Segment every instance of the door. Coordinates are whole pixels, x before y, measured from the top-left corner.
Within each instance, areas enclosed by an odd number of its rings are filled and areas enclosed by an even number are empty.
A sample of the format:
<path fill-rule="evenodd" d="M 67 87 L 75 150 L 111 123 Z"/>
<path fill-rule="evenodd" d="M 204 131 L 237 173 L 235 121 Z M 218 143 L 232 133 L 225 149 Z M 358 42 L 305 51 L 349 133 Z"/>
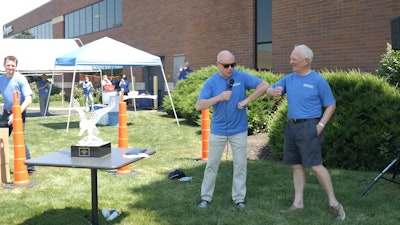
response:
<path fill-rule="evenodd" d="M 147 91 L 155 95 L 158 95 L 158 106 L 162 106 L 162 100 L 164 96 L 165 88 L 166 83 L 165 83 L 161 68 L 160 66 L 146 66 L 144 71 L 145 83 L 145 91 Z M 154 85 L 154 76 L 157 76 L 158 80 L 157 85 L 158 83 L 158 93 L 153 93 Z M 164 63 L 165 57 L 160 57 L 162 63 L 164 66 Z"/>
<path fill-rule="evenodd" d="M 179 71 L 180 67 L 182 67 L 184 66 L 185 56 L 184 54 L 177 54 L 179 55 L 174 55 L 173 73 L 174 83 L 174 88 L 176 85 L 178 80 L 177 75 Z"/>

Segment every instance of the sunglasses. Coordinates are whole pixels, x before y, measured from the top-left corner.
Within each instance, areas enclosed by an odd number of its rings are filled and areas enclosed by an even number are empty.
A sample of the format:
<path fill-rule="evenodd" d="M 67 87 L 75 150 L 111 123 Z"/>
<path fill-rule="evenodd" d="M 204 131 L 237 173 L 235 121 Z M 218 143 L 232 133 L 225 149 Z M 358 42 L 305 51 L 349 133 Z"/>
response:
<path fill-rule="evenodd" d="M 228 64 L 223 64 L 219 62 L 218 63 L 224 67 L 225 69 L 226 67 L 226 69 L 230 67 L 234 68 L 236 65 L 236 63 Z"/>

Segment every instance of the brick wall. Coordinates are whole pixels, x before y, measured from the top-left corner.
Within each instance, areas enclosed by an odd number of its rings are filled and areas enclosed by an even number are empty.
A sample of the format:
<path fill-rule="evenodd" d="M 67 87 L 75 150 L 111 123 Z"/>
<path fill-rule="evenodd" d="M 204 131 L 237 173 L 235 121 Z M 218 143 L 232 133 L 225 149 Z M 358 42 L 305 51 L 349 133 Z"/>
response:
<path fill-rule="evenodd" d="M 254 8 L 253 1 L 242 1 L 236 0 L 231 2 L 210 0 L 192 1 L 149 0 L 144 3 L 132 4 L 128 4 L 124 1 L 123 16 L 123 25 L 119 36 L 111 35 L 121 41 L 130 45 L 148 52 L 152 54 L 165 57 L 164 65 L 166 73 L 172 75 L 173 67 L 173 55 L 184 54 L 186 59 L 190 61 L 192 69 L 196 70 L 208 65 L 215 64 L 217 53 L 223 49 L 230 49 L 236 56 L 237 62 L 248 67 L 253 67 L 254 49 L 254 38 L 253 34 L 254 26 Z"/>
<path fill-rule="evenodd" d="M 209 0 L 198 1 L 176 0 L 149 0 L 145 1 L 123 1 L 123 23 L 121 27 L 79 37 L 85 44 L 97 39 L 107 36 L 152 54 L 164 57 L 164 65 L 166 74 L 172 79 L 173 67 L 173 55 L 185 54 L 186 60 L 190 61 L 192 69 L 196 70 L 215 63 L 217 53 L 224 48 L 234 52 L 238 63 L 247 67 L 254 67 L 254 1 L 246 1 L 236 0 L 228 2 Z M 14 25 L 14 34 L 49 20 L 49 17 L 55 18 L 85 6 L 98 2 L 98 0 L 82 0 L 78 1 L 60 0 L 53 0 L 44 6 L 10 23 Z M 64 38 L 63 23 L 56 23 L 53 27 L 53 38 Z M 140 75 L 138 81 L 143 80 Z"/>
<path fill-rule="evenodd" d="M 286 73 L 291 71 L 289 60 L 290 54 L 295 44 L 306 44 L 313 49 L 315 57 L 313 65 L 314 69 L 319 69 L 326 68 L 331 70 L 340 69 L 346 70 L 359 68 L 364 71 L 375 72 L 378 68 L 380 64 L 381 55 L 386 52 L 386 44 L 391 42 L 390 20 L 400 15 L 400 2 L 397 0 L 387 0 L 383 1 L 371 0 L 356 1 L 334 0 L 325 1 L 305 0 L 300 1 L 296 0 L 289 0 L 285 1 L 277 0 L 273 0 L 273 71 Z"/>
<path fill-rule="evenodd" d="M 107 36 L 158 56 L 164 57 L 165 71 L 168 77 L 172 77 L 174 55 L 184 54 L 194 70 L 214 64 L 218 52 L 223 49 L 231 50 L 236 56 L 236 61 L 240 64 L 253 69 L 255 64 L 254 51 L 254 19 L 255 15 L 254 8 L 255 0 L 245 1 L 241 0 L 223 1 L 205 0 L 199 1 L 177 0 L 153 0 L 139 1 L 123 0 L 123 23 L 121 27 L 81 36 L 80 39 L 85 43 Z M 312 0 L 272 0 L 272 47 L 272 66 L 273 72 L 280 73 L 290 72 L 289 57 L 294 45 L 302 43 L 308 45 L 314 50 L 315 58 L 313 65 L 315 69 L 358 69 L 369 72 L 375 72 L 379 65 L 380 58 L 386 51 L 386 44 L 391 42 L 390 20 L 400 15 L 400 5 L 398 0 L 367 0 L 357 1 L 335 0 L 318 1 Z M 8 24 L 13 26 L 15 33 L 63 15 L 79 8 L 98 2 L 100 0 L 82 0 L 78 1 L 62 0 L 54 0 Z M 63 23 L 58 23 L 53 26 L 54 38 L 63 38 Z M 137 81 L 143 81 L 139 74 Z M 141 69 L 135 69 L 140 75 Z"/>

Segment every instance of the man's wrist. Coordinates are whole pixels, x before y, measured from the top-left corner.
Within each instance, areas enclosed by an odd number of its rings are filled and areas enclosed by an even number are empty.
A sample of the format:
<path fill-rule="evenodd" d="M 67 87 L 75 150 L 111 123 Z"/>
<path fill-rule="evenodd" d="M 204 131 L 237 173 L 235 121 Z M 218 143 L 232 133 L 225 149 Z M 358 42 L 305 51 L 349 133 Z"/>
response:
<path fill-rule="evenodd" d="M 266 91 L 266 94 L 269 95 L 271 94 L 269 92 L 271 87 L 269 86 Z"/>
<path fill-rule="evenodd" d="M 320 122 L 317 124 L 323 128 L 325 128 L 325 125 L 322 123 Z"/>

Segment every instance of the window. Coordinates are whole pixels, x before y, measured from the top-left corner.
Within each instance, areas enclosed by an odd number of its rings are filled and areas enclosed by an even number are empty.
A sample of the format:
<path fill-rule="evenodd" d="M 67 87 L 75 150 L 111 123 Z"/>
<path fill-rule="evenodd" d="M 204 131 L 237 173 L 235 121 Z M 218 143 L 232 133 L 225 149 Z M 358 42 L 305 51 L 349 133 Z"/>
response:
<path fill-rule="evenodd" d="M 75 11 L 73 14 L 73 34 L 78 35 L 79 35 L 79 11 Z"/>
<path fill-rule="evenodd" d="M 111 28 L 115 27 L 115 11 L 114 0 L 107 0 L 107 12 L 106 23 L 107 28 Z"/>
<path fill-rule="evenodd" d="M 15 38 L 22 39 L 20 38 L 29 39 L 52 39 L 53 37 L 52 22 L 50 21 L 44 23 L 28 29 L 19 33 L 13 35 L 9 38 Z"/>
<path fill-rule="evenodd" d="M 272 0 L 257 0 L 256 5 L 256 69 L 261 70 L 272 70 Z"/>
<path fill-rule="evenodd" d="M 115 0 L 115 25 L 116 27 L 120 27 L 122 24 L 122 0 Z"/>
<path fill-rule="evenodd" d="M 92 10 L 92 6 L 88 7 L 86 7 L 85 12 L 86 10 L 85 14 L 86 28 L 86 32 L 88 33 L 92 33 L 93 31 L 93 19 L 92 21 L 93 15 Z"/>
<path fill-rule="evenodd" d="M 113 28 L 118 27 L 122 25 L 122 0 L 104 0 L 97 3 L 78 10 L 65 15 L 65 38 L 71 38 L 91 33 Z"/>
<path fill-rule="evenodd" d="M 100 30 L 104 30 L 107 29 L 107 8 L 106 1 L 103 1 L 99 3 L 99 14 Z"/>
<path fill-rule="evenodd" d="M 80 35 L 88 33 L 86 31 L 86 20 L 85 22 L 86 16 L 86 11 L 85 9 L 81 9 L 80 11 L 79 9 L 79 21 L 78 19 L 79 23 L 78 22 L 79 26 L 79 33 Z"/>
<path fill-rule="evenodd" d="M 96 32 L 100 30 L 100 15 L 99 6 L 100 5 L 97 4 L 93 5 L 93 32 Z"/>

